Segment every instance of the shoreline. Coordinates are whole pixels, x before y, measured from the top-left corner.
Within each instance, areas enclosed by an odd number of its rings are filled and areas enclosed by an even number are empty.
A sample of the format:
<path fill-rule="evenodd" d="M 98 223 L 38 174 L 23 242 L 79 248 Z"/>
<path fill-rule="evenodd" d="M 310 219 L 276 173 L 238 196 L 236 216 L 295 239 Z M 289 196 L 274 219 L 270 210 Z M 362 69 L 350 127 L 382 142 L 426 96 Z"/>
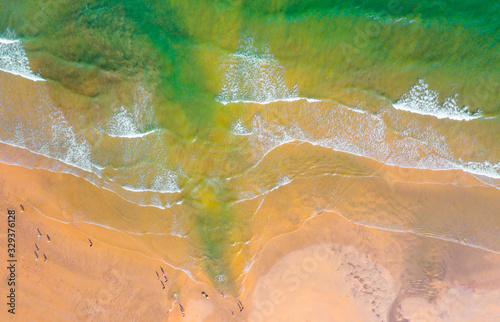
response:
<path fill-rule="evenodd" d="M 340 320 L 351 319 L 351 315 L 342 315 L 342 308 L 351 306 L 357 308 L 353 312 L 361 315 L 358 321 L 368 321 L 387 320 L 379 313 L 378 317 L 369 314 L 376 312 L 380 307 L 374 307 L 374 311 L 360 309 L 360 304 L 343 302 L 337 305 L 334 314 L 327 316 L 307 311 L 304 307 L 315 307 L 314 303 L 304 304 L 307 298 L 303 297 L 300 305 L 289 305 L 288 301 L 294 301 L 293 297 L 300 297 L 301 292 L 307 293 L 307 289 L 316 289 L 329 282 L 326 276 L 338 273 L 346 263 L 338 260 L 345 256 L 361 260 L 360 268 L 367 264 L 370 269 L 364 267 L 365 279 L 370 280 L 369 289 L 373 284 L 388 286 L 384 297 L 390 296 L 391 301 L 385 303 L 385 307 L 381 312 L 387 314 L 389 320 L 399 320 L 396 316 L 402 312 L 409 317 L 418 311 L 438 306 L 444 310 L 440 301 L 449 300 L 447 296 L 452 292 L 474 293 L 481 297 L 476 304 L 481 305 L 481 299 L 487 302 L 500 300 L 500 292 L 494 292 L 500 284 L 500 255 L 480 250 L 481 254 L 467 246 L 440 240 L 426 241 L 425 237 L 417 236 L 407 233 L 397 233 L 359 226 L 335 214 L 329 218 L 317 217 L 320 223 L 306 223 L 302 229 L 309 232 L 295 231 L 270 241 L 262 250 L 263 255 L 259 257 L 247 276 L 243 298 L 250 308 L 249 321 L 276 320 L 287 316 L 295 321 L 310 319 L 317 321 L 331 321 L 331 317 Z M 408 245 L 403 241 L 412 239 L 424 244 L 431 244 L 433 248 L 444 248 L 444 266 L 453 262 L 456 266 L 431 283 L 438 294 L 434 299 L 427 292 L 409 294 L 400 280 L 407 272 L 419 267 L 419 263 L 408 263 L 409 259 L 397 261 L 404 249 L 397 246 Z M 373 294 L 364 291 L 364 284 L 354 292 L 351 288 L 359 282 L 358 274 L 352 275 L 349 271 L 345 277 L 351 280 L 335 292 L 359 299 L 369 305 Z M 318 227 L 325 227 L 327 222 L 338 226 L 318 236 Z M 456 256 L 477 262 L 471 264 L 457 263 Z M 476 318 L 480 316 L 489 317 L 493 312 L 476 310 Z M 279 288 L 277 293 L 262 285 L 267 284 Z M 299 242 L 293 240 L 305 235 L 310 238 Z M 382 275 L 375 277 L 367 273 L 373 271 L 377 271 Z M 329 261 L 335 257 L 338 266 L 334 267 Z M 337 285 L 343 281 L 337 279 L 332 285 Z M 432 314 L 427 312 L 427 318 L 432 320 Z M 482 271 L 487 271 L 490 275 L 485 277 Z M 453 310 L 449 315 L 460 314 Z M 286 296 L 293 293 L 292 300 Z M 475 267 L 472 271 L 468 271 L 468 267 Z M 383 255 L 389 249 L 390 255 Z M 500 308 L 493 313 L 500 314 Z M 470 284 L 470 279 L 474 279 L 474 284 Z M 358 241 L 365 238 L 370 241 Z M 330 248 L 332 253 L 327 253 Z"/>
<path fill-rule="evenodd" d="M 364 303 L 357 301 L 366 297 L 361 288 L 351 289 L 358 279 L 352 279 L 359 273 L 343 270 L 344 280 L 335 269 L 353 264 L 369 278 L 387 289 L 378 296 L 383 300 L 373 309 L 381 316 L 412 316 L 421 306 L 419 300 L 431 301 L 426 307 L 441 311 L 444 304 L 453 294 L 466 295 L 480 305 L 497 299 L 493 288 L 500 285 L 500 256 L 496 253 L 428 236 L 421 236 L 408 232 L 397 232 L 364 226 L 343 217 L 335 208 L 324 208 L 319 200 L 315 211 L 304 199 L 294 197 L 297 192 L 307 190 L 311 198 L 316 198 L 307 180 L 298 180 L 272 191 L 258 206 L 251 229 L 255 230 L 252 243 L 243 245 L 238 258 L 256 257 L 247 271 L 242 273 L 236 283 L 241 286 L 239 295 L 226 293 L 223 298 L 208 276 L 198 269 L 192 271 L 192 280 L 183 268 L 190 248 L 186 238 L 170 236 L 146 236 L 127 233 L 125 227 L 133 223 L 137 232 L 156 224 L 158 231 L 170 230 L 166 210 L 147 208 L 131 204 L 111 192 L 98 188 L 79 177 L 40 169 L 34 170 L 12 165 L 0 164 L 3 187 L 0 194 L 7 206 L 22 203 L 26 211 L 20 215 L 20 248 L 21 264 L 19 276 L 18 308 L 21 316 L 28 316 L 32 320 L 44 320 L 48 315 L 59 321 L 71 317 L 82 320 L 92 317 L 106 321 L 112 319 L 106 312 L 120 312 L 125 319 L 140 320 L 133 312 L 148 312 L 153 320 L 179 321 L 262 320 L 259 314 L 270 314 L 269 301 L 274 302 L 264 281 L 280 292 L 272 313 L 284 318 L 290 311 L 299 316 L 315 316 L 313 311 L 293 311 L 302 307 L 293 302 L 301 298 L 301 287 L 309 289 L 331 284 L 332 294 L 343 294 L 349 300 L 338 301 L 328 295 L 329 301 L 345 309 L 346 317 L 355 311 L 360 320 L 372 320 L 372 310 L 363 310 Z M 33 243 L 38 243 L 36 227 L 51 235 L 52 243 L 40 242 L 49 259 L 47 263 L 34 260 Z M 326 260 L 308 264 L 310 272 L 303 271 L 301 259 L 313 254 L 317 245 L 323 245 L 318 254 L 321 259 L 325 249 L 335 249 L 335 255 Z M 423 174 L 417 170 L 399 169 L 396 174 L 388 167 L 381 167 L 377 173 L 391 182 L 404 177 Z M 413 281 L 429 275 L 429 293 L 414 290 L 400 281 L 405 274 Z M 303 284 L 291 283 L 294 272 L 286 284 L 280 282 L 287 270 L 279 267 L 295 267 L 308 276 Z M 165 292 L 154 278 L 161 265 L 170 279 Z M 324 313 L 325 304 L 312 295 L 313 301 L 304 306 Z M 435 276 L 420 268 L 429 266 L 448 267 Z M 470 270 L 452 258 L 464 258 L 473 262 Z M 100 217 L 102 226 L 77 221 Z M 287 297 L 289 285 L 298 285 L 293 299 Z M 460 184 L 469 184 L 472 177 L 459 178 Z M 83 204 L 82 193 L 96 205 Z M 241 313 L 236 302 L 240 298 L 245 308 Z M 376 269 L 382 272 L 375 277 L 367 273 Z M 202 290 L 211 296 L 208 301 L 201 296 Z M 417 254 L 405 255 L 405 246 Z M 51 308 L 56 306 L 62 315 L 55 315 Z M 183 306 L 186 316 L 182 319 L 179 304 Z M 95 243 L 91 249 L 88 244 L 88 237 Z M 291 219 L 296 229 L 289 231 Z M 338 253 L 349 254 L 348 261 Z M 267 234 L 268 224 L 274 227 Z M 319 188 L 324 185 L 316 179 Z M 108 280 L 100 281 L 104 275 Z"/>

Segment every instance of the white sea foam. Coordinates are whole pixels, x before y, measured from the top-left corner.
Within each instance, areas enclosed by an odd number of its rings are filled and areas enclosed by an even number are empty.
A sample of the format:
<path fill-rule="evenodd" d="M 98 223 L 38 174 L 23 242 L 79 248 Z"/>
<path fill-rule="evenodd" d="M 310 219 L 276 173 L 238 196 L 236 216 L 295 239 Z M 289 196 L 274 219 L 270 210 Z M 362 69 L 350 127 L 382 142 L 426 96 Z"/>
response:
<path fill-rule="evenodd" d="M 14 32 L 10 30 L 7 30 L 5 38 L 0 37 L 0 70 L 9 73 L 16 75 L 35 81 L 45 81 L 40 75 L 34 74 L 32 70 L 22 42 L 18 39 L 12 39 L 17 37 Z"/>
<path fill-rule="evenodd" d="M 171 235 L 176 236 L 181 238 L 185 238 L 189 236 L 184 232 L 184 231 L 182 227 L 179 223 L 177 219 L 177 215 L 174 213 L 173 212 L 173 216 L 171 228 Z"/>
<path fill-rule="evenodd" d="M 132 184 L 124 184 L 120 182 L 129 180 L 129 176 L 127 173 L 123 173 L 122 180 L 112 180 L 119 184 L 125 191 L 140 193 L 144 192 L 166 194 L 178 193 L 182 191 L 178 184 L 178 175 L 175 171 L 155 168 L 154 169 L 155 173 L 146 173 L 152 177 L 152 179 L 149 179 L 144 176 L 140 176 L 139 180 L 133 179 L 137 181 Z M 147 170 L 140 168 L 139 172 L 145 173 Z"/>
<path fill-rule="evenodd" d="M 114 183 L 112 179 L 102 177 L 101 172 L 105 168 L 92 164 L 93 171 L 89 172 L 87 169 L 83 169 L 73 164 L 69 164 L 57 159 L 30 150 L 22 147 L 0 141 L 0 162 L 6 164 L 20 166 L 31 169 L 44 169 L 52 172 L 69 174 L 86 180 L 96 186 L 104 189 L 116 194 L 123 199 L 142 207 L 147 207 L 151 206 L 162 209 L 166 208 L 165 204 L 168 204 L 168 199 L 164 204 L 159 200 L 157 195 L 159 192 L 150 190 L 148 191 L 143 191 L 136 189 L 132 189 L 128 190 Z"/>
<path fill-rule="evenodd" d="M 446 98 L 443 103 L 440 104 L 438 92 L 430 89 L 428 84 L 423 79 L 419 79 L 417 84 L 411 87 L 408 93 L 404 94 L 393 106 L 394 108 L 414 113 L 425 115 L 430 115 L 440 119 L 446 118 L 454 120 L 464 120 L 466 121 L 478 118 L 482 116 L 481 110 L 471 114 L 468 106 L 459 107 L 457 101 L 458 95 L 456 94 L 452 97 Z"/>
<path fill-rule="evenodd" d="M 18 146 L 0 141 L 0 162 L 5 164 L 22 166 L 31 169 L 44 169 L 53 172 L 70 174 L 86 180 L 96 186 L 104 189 L 116 194 L 123 199 L 142 207 L 155 207 L 160 209 L 164 209 L 170 207 L 168 197 L 172 196 L 174 204 L 178 203 L 177 197 L 172 195 L 172 192 L 161 192 L 148 189 L 125 188 L 113 182 L 113 179 L 105 178 L 99 174 L 103 168 L 93 164 L 93 173 L 78 167 L 73 164 L 67 164 L 60 160 L 52 158 Z"/>
<path fill-rule="evenodd" d="M 106 133 L 111 136 L 116 136 L 121 137 L 125 136 L 132 135 L 132 136 L 141 134 L 137 128 L 133 118 L 132 114 L 127 111 L 122 105 L 117 112 L 117 113 L 112 116 L 108 124 Z"/>
<path fill-rule="evenodd" d="M 391 165 L 405 167 L 438 170 L 460 169 L 470 173 L 500 179 L 500 163 L 493 163 L 488 161 L 478 162 L 464 161 L 450 149 L 444 137 L 431 128 L 418 128 L 410 123 L 405 123 L 409 130 L 401 136 L 393 136 L 392 132 L 381 115 L 355 113 L 352 110 L 339 105 L 327 111 L 322 111 L 304 103 L 304 110 L 298 115 L 303 115 L 305 119 L 295 119 L 291 116 L 290 124 L 269 123 L 260 116 L 255 116 L 252 121 L 249 138 L 255 151 L 260 151 L 259 155 L 263 156 L 278 146 L 296 141 L 301 141 L 335 150 L 369 158 Z M 289 119 L 285 112 L 283 119 Z"/>
<path fill-rule="evenodd" d="M 170 207 L 167 197 L 170 193 L 163 193 L 151 190 L 143 190 L 132 188 L 128 190 L 113 182 L 113 179 L 104 178 L 99 175 L 100 171 L 98 166 L 93 165 L 94 171 L 90 172 L 85 169 L 80 168 L 72 164 L 67 164 L 60 160 L 52 158 L 18 146 L 0 141 L 0 162 L 6 164 L 20 166 L 31 169 L 44 169 L 52 172 L 69 174 L 84 179 L 96 186 L 104 189 L 116 194 L 123 199 L 142 207 L 155 207 L 160 209 L 164 209 Z M 164 202 L 160 201 L 160 197 L 167 200 Z"/>
<path fill-rule="evenodd" d="M 103 168 L 93 164 L 91 165 L 92 171 L 80 167 L 74 164 L 70 164 L 64 161 L 29 149 L 12 143 L 5 142 L 0 140 L 0 148 L 1 154 L 0 162 L 7 164 L 22 166 L 31 169 L 45 169 L 49 171 L 71 174 L 86 179 L 90 182 L 95 184 L 100 178 L 101 174 Z M 95 175 L 95 178 L 91 179 L 86 175 L 89 174 Z M 16 150 L 13 154 L 5 149 Z"/>
<path fill-rule="evenodd" d="M 251 133 L 251 131 L 244 125 L 242 120 L 240 119 L 236 120 L 231 126 L 231 132 L 236 135 L 250 135 Z"/>
<path fill-rule="evenodd" d="M 178 176 L 176 172 L 159 166 L 167 157 L 166 152 L 168 147 L 164 143 L 161 129 L 147 130 L 148 128 L 157 127 L 154 115 L 152 95 L 139 84 L 135 93 L 133 106 L 128 107 L 120 106 L 102 128 L 102 132 L 109 137 L 128 140 L 113 141 L 109 147 L 113 153 L 105 155 L 99 154 L 102 159 L 101 163 L 108 164 L 108 163 L 119 164 L 125 167 L 127 171 L 119 171 L 112 180 L 124 189 L 131 192 L 172 193 L 181 192 L 177 182 Z M 152 197 L 151 202 L 159 204 L 158 198 Z"/>
<path fill-rule="evenodd" d="M 220 92 L 216 99 L 220 102 L 224 104 L 231 102 L 256 102 L 265 104 L 267 102 L 290 99 L 298 99 L 298 90 L 297 85 L 290 89 L 285 81 L 285 73 L 284 69 L 269 51 L 266 46 L 257 47 L 254 42 L 253 38 L 247 36 L 243 38 L 236 53 L 232 54 L 221 64 L 221 68 L 224 72 L 223 81 Z"/>
<path fill-rule="evenodd" d="M 0 110 L 2 131 L 0 131 L 0 140 L 9 144 L 25 148 L 36 153 L 58 160 L 86 171 L 92 172 L 96 169 L 91 161 L 90 154 L 91 150 L 83 134 L 76 132 L 74 127 L 69 123 L 64 113 L 52 104 L 44 84 L 33 84 L 31 97 L 17 99 L 18 97 L 7 91 L 0 90 Z"/>
<path fill-rule="evenodd" d="M 292 102 L 297 101 L 304 100 L 308 102 L 315 102 L 328 101 L 326 100 L 322 100 L 304 97 L 292 97 L 290 98 L 283 98 L 275 99 L 264 101 L 241 100 L 225 101 L 218 101 L 224 105 L 226 105 L 232 103 L 247 103 L 254 104 L 265 105 L 278 102 Z"/>
<path fill-rule="evenodd" d="M 129 134 L 124 134 L 118 135 L 120 134 L 114 134 L 106 133 L 107 135 L 111 137 L 124 138 L 141 138 L 149 135 L 155 133 L 159 132 L 159 130 L 157 129 L 142 133 L 135 134 L 127 133 Z"/>
<path fill-rule="evenodd" d="M 162 131 L 156 130 L 135 134 L 131 130 L 142 130 L 155 124 L 150 107 L 151 99 L 149 94 L 140 88 L 137 92 L 134 106 L 125 113 L 119 111 L 119 116 L 112 119 L 110 128 L 122 136 L 115 139 L 107 137 L 101 130 L 93 128 L 86 129 L 84 119 L 76 113 L 67 115 L 53 104 L 49 96 L 45 83 L 38 82 L 30 84 L 26 95 L 19 95 L 10 89 L 16 87 L 17 78 L 6 76 L 0 89 L 0 142 L 10 147 L 2 146 L 3 155 L 0 162 L 19 165 L 31 168 L 42 168 L 50 171 L 68 173 L 81 177 L 98 186 L 114 192 L 123 198 L 136 204 L 164 208 L 169 201 L 165 201 L 166 195 L 182 191 L 177 184 L 177 173 L 155 165 L 166 158 L 164 152 L 165 148 L 161 135 L 152 135 Z M 133 126 L 119 127 L 119 120 L 124 116 L 132 118 Z M 109 164 L 119 164 L 124 167 L 114 168 Z M 86 138 L 90 138 L 94 145 L 90 145 Z M 128 139 L 133 136 L 140 139 Z M 140 180 L 136 182 L 138 176 Z"/>
<path fill-rule="evenodd" d="M 272 188 L 268 189 L 260 189 L 263 187 L 259 187 L 259 191 L 260 190 L 258 194 L 254 194 L 250 193 L 247 191 L 243 192 L 242 196 L 244 200 L 249 200 L 254 199 L 261 196 L 264 196 L 286 185 L 290 184 L 293 180 L 294 179 L 291 179 L 287 176 L 282 176 L 278 181 Z M 242 199 L 237 200 L 241 202 Z"/>
<path fill-rule="evenodd" d="M 146 129 L 157 126 L 154 115 L 152 95 L 139 85 L 134 96 L 134 104 L 131 108 L 126 108 L 123 106 L 117 108 L 115 113 L 109 120 L 105 127 L 105 133 L 112 137 L 135 138 L 139 138 L 156 132 L 157 130 L 146 131 Z"/>
<path fill-rule="evenodd" d="M 166 194 L 178 193 L 182 191 L 178 184 L 178 171 L 165 168 L 164 166 L 150 166 L 139 164 L 134 167 L 127 168 L 127 172 L 120 172 L 113 180 L 113 182 L 121 186 L 125 190 L 132 192 L 144 192 Z M 130 177 L 134 178 L 134 182 L 130 184 Z"/>
<path fill-rule="evenodd" d="M 152 183 L 152 189 L 162 192 L 180 192 L 181 190 L 178 185 L 178 174 L 174 171 L 166 169 L 163 169 L 154 179 Z"/>
<path fill-rule="evenodd" d="M 10 44 L 20 42 L 20 40 L 15 40 L 0 38 L 0 44 Z"/>
<path fill-rule="evenodd" d="M 217 99 L 221 104 L 236 103 L 249 103 L 265 105 L 277 102 L 293 102 L 305 106 L 300 114 L 307 118 L 302 121 L 291 116 L 285 124 L 264 122 L 259 116 L 254 117 L 250 128 L 244 125 L 241 119 L 234 122 L 231 128 L 233 134 L 241 136 L 250 136 L 256 150 L 260 150 L 263 155 L 277 146 L 294 141 L 302 141 L 336 150 L 370 158 L 391 165 L 439 170 L 450 169 L 461 169 L 474 174 L 500 178 L 499 163 L 462 161 L 459 156 L 455 155 L 447 145 L 447 139 L 431 128 L 418 127 L 401 131 L 402 137 L 391 138 L 393 133 L 383 118 L 365 111 L 336 104 L 333 101 L 299 97 L 297 84 L 291 92 L 284 81 L 284 70 L 270 53 L 267 47 L 258 50 L 252 38 L 245 37 L 240 46 L 238 52 L 222 63 L 222 68 L 225 72 L 221 89 Z M 395 109 L 441 118 L 457 120 L 472 120 L 481 116 L 481 112 L 470 113 L 467 107 L 458 107 L 457 96 L 446 98 L 443 103 L 439 102 L 438 93 L 430 89 L 424 80 L 420 80 L 394 105 Z M 321 114 L 315 102 L 323 102 L 337 105 L 325 114 Z"/>

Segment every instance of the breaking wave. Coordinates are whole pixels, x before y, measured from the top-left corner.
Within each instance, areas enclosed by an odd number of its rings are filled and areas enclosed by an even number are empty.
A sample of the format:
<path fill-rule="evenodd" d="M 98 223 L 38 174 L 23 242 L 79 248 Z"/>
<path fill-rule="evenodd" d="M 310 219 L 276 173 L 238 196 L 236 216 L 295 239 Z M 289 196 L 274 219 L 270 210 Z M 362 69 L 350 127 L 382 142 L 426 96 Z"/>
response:
<path fill-rule="evenodd" d="M 285 122 L 271 121 L 259 115 L 254 116 L 249 126 L 245 125 L 240 119 L 233 124 L 234 129 L 245 129 L 245 132 L 233 130 L 233 134 L 240 135 L 245 134 L 251 142 L 253 150 L 261 157 L 278 146 L 295 141 L 302 141 L 339 151 L 370 158 L 389 165 L 411 168 L 438 170 L 460 169 L 476 175 L 485 176 L 496 179 L 500 178 L 500 163 L 491 162 L 487 160 L 479 162 L 471 161 L 465 161 L 458 152 L 452 150 L 447 142 L 448 139 L 430 127 L 422 129 L 417 123 L 405 122 L 399 126 L 406 127 L 406 131 L 395 135 L 393 128 L 387 125 L 384 115 L 377 115 L 365 113 L 358 113 L 341 105 L 332 106 L 326 109 L 314 104 L 303 102 L 299 110 L 288 112 L 283 108 L 282 116 Z M 468 142 L 473 149 L 477 146 L 474 141 L 463 134 L 455 139 L 464 142 Z M 403 122 L 396 116 L 389 114 L 389 121 L 393 123 Z M 298 119 L 294 114 L 301 115 Z"/>
<path fill-rule="evenodd" d="M 265 103 L 282 100 L 296 100 L 301 99 L 298 95 L 298 85 L 289 88 L 285 80 L 285 70 L 269 51 L 267 46 L 256 47 L 253 38 L 247 36 L 241 41 L 236 53 L 230 54 L 228 58 L 224 60 L 220 67 L 224 71 L 222 87 L 219 94 L 216 98 L 218 102 L 225 104 L 232 102 L 248 102 Z"/>
<path fill-rule="evenodd" d="M 471 120 L 482 116 L 481 110 L 472 114 L 467 106 L 459 107 L 457 99 L 458 95 L 456 94 L 452 97 L 447 97 L 442 104 L 439 101 L 439 97 L 438 92 L 430 89 L 428 84 L 423 79 L 419 79 L 417 84 L 411 87 L 408 93 L 404 94 L 393 106 L 394 108 L 414 113 L 433 116 L 439 119 L 447 118 L 455 120 Z"/>
<path fill-rule="evenodd" d="M 244 37 L 237 52 L 222 62 L 221 68 L 224 72 L 221 88 L 217 100 L 224 104 L 232 103 L 269 104 L 282 104 L 280 116 L 288 121 L 268 120 L 258 114 L 265 113 L 265 109 L 259 109 L 251 124 L 246 126 L 240 118 L 231 125 L 231 131 L 234 135 L 247 136 L 253 143 L 254 150 L 264 154 L 279 145 L 294 141 L 303 141 L 340 151 L 371 158 L 389 165 L 437 170 L 460 169 L 478 175 L 494 178 L 500 178 L 500 162 L 469 160 L 459 152 L 450 147 L 449 141 L 455 143 L 461 140 L 473 149 L 480 149 L 474 142 L 473 136 L 474 130 L 469 131 L 470 137 L 462 133 L 454 138 L 442 135 L 431 126 L 421 122 L 402 118 L 398 110 L 409 111 L 413 113 L 435 117 L 439 119 L 462 120 L 472 120 L 481 117 L 481 112 L 471 113 L 467 106 L 459 107 L 456 95 L 447 98 L 440 104 L 438 92 L 431 90 L 422 78 L 394 106 L 395 110 L 383 112 L 387 117 L 372 114 L 335 103 L 331 101 L 299 97 L 297 84 L 291 90 L 286 86 L 284 69 L 270 53 L 266 45 L 259 48 L 251 37 Z M 288 107 L 300 106 L 300 111 L 294 111 L 302 118 L 297 118 L 288 111 Z"/>
<path fill-rule="evenodd" d="M 176 201 L 176 197 L 171 195 L 180 192 L 176 170 L 166 168 L 163 163 L 167 159 L 164 133 L 157 127 L 153 112 L 152 95 L 139 85 L 136 90 L 133 105 L 129 107 L 121 107 L 96 127 L 89 126 L 85 118 L 77 113 L 64 113 L 51 99 L 45 82 L 21 81 L 25 95 L 20 95 L 16 89 L 20 84 L 19 79 L 7 74 L 0 75 L 1 84 L 0 91 L 0 148 L 2 152 L 0 162 L 18 165 L 33 169 L 37 168 L 57 172 L 69 173 L 82 178 L 100 187 L 113 191 L 125 199 L 140 205 L 150 205 L 162 208 L 168 207 Z"/>
<path fill-rule="evenodd" d="M 0 70 L 9 73 L 20 76 L 33 81 L 45 81 L 40 75 L 36 74 L 35 75 L 31 69 L 30 64 L 22 43 L 17 37 L 15 33 L 9 29 L 3 35 L 0 35 Z"/>
<path fill-rule="evenodd" d="M 139 85 L 134 96 L 134 104 L 129 111 L 125 106 L 121 106 L 115 110 L 115 112 L 104 127 L 104 132 L 110 136 L 115 137 L 135 138 L 145 136 L 153 133 L 157 131 L 157 129 L 147 130 L 158 126 L 154 118 L 153 103 L 152 94 Z"/>

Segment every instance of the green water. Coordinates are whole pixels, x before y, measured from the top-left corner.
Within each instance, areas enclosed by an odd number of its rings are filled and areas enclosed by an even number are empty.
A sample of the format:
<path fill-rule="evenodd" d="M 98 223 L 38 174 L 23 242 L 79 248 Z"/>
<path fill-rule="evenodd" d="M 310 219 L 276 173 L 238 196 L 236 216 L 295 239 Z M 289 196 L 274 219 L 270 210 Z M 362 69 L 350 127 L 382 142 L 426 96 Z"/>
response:
<path fill-rule="evenodd" d="M 90 107 L 97 100 L 103 113 L 112 113 L 111 107 L 131 101 L 128 85 L 133 79 L 141 79 L 148 90 L 153 93 L 158 126 L 168 131 L 173 149 L 169 151 L 170 163 L 180 165 L 195 182 L 185 187 L 187 201 L 194 211 L 191 220 L 196 227 L 194 240 L 200 245 L 205 270 L 213 277 L 226 273 L 235 250 L 229 246 L 238 241 L 244 226 L 230 211 L 229 202 L 235 199 L 231 191 L 221 183 L 221 188 L 214 188 L 206 183 L 207 176 L 224 178 L 239 172 L 244 166 L 228 155 L 237 154 L 235 145 L 228 142 L 228 134 L 232 120 L 244 114 L 215 102 L 223 76 L 217 71 L 221 57 L 235 52 L 242 37 L 249 35 L 260 42 L 268 44 L 270 51 L 285 68 L 290 85 L 299 84 L 301 96 L 330 99 L 345 102 L 345 93 L 354 91 L 388 99 L 394 102 L 423 76 L 429 85 L 445 97 L 458 92 L 461 104 L 480 109 L 487 115 L 497 115 L 500 111 L 497 95 L 500 78 L 500 1 L 322 1 L 191 1 L 73 1 L 69 0 L 23 1 L 8 0 L 1 5 L 0 30 L 13 29 L 23 41 L 31 63 L 54 88 L 69 91 Z M 192 158 L 202 158 L 203 162 L 192 166 Z M 90 115 L 87 119 L 90 126 L 93 120 Z M 197 143 L 188 147 L 195 137 Z"/>
<path fill-rule="evenodd" d="M 216 106 L 213 102 L 218 89 L 214 84 L 214 72 L 217 56 L 234 51 L 243 34 L 253 35 L 260 41 L 267 41 L 277 59 L 286 64 L 288 72 L 310 86 L 301 86 L 302 93 L 327 97 L 335 96 L 335 91 L 353 87 L 364 90 L 372 90 L 395 101 L 417 78 L 426 77 L 428 82 L 445 95 L 457 92 L 465 104 L 493 115 L 498 113 L 499 107 L 494 95 L 475 97 L 484 92 L 484 83 L 470 81 L 481 77 L 485 83 L 498 82 L 499 40 L 500 24 L 496 18 L 500 12 L 500 4 L 496 1 L 475 2 L 471 1 L 318 1 L 218 1 L 210 4 L 194 1 L 138 1 L 26 1 L 21 4 L 5 2 L 0 29 L 11 27 L 26 41 L 29 54 L 50 55 L 50 59 L 78 63 L 73 73 L 49 73 L 46 69 L 47 62 L 39 68 L 46 76 L 64 84 L 69 83 L 86 69 L 94 67 L 101 71 L 116 74 L 121 80 L 142 73 L 149 82 L 149 86 L 166 99 L 157 110 L 162 111 L 174 103 L 190 121 L 198 123 L 213 119 Z M 85 93 L 85 89 L 72 87 Z"/>

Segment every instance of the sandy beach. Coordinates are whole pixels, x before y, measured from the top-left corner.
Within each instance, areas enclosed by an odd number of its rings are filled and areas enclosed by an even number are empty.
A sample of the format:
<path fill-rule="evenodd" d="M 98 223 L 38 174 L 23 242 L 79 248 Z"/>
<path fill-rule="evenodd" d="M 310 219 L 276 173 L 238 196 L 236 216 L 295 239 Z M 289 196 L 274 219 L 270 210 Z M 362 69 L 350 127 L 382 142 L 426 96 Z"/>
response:
<path fill-rule="evenodd" d="M 499 255 L 443 241 L 433 240 L 404 233 L 396 233 L 361 227 L 348 222 L 334 214 L 324 214 L 302 227 L 303 232 L 297 232 L 277 239 L 265 247 L 265 257 L 271 257 L 285 253 L 275 264 L 266 266 L 263 262 L 257 263 L 247 280 L 248 284 L 256 283 L 253 292 L 249 292 L 247 303 L 251 303 L 249 320 L 260 321 L 457 321 L 494 321 L 500 312 L 497 304 L 499 299 L 498 286 L 500 282 Z M 287 253 L 285 249 L 296 243 L 297 235 L 309 230 L 309 236 L 315 235 L 311 231 L 325 231 L 324 226 L 336 225 L 321 237 L 316 234 L 312 245 Z M 412 248 L 422 244 L 439 251 L 443 257 L 435 261 L 409 257 Z M 326 243 L 313 243 L 317 241 L 329 241 Z M 437 268 L 429 268 L 433 263 Z"/>
<path fill-rule="evenodd" d="M 231 299 L 221 297 L 210 285 L 207 278 L 197 275 L 195 279 L 161 258 L 161 254 L 156 254 L 125 234 L 95 225 L 66 221 L 72 213 L 72 209 L 61 210 L 59 201 L 71 203 L 68 198 L 56 199 L 50 181 L 54 184 L 75 180 L 73 191 L 64 191 L 71 195 L 89 183 L 70 175 L 53 173 L 43 170 L 31 170 L 14 166 L 0 165 L 2 181 L 1 199 L 7 208 L 16 210 L 16 254 L 17 258 L 16 297 L 17 304 L 15 316 L 2 311 L 2 316 L 9 321 L 65 321 L 69 320 L 86 321 L 91 320 L 110 321 L 115 319 L 133 321 L 156 320 L 181 320 L 180 303 L 190 313 L 185 319 L 195 321 L 211 314 L 224 317 L 232 314 L 223 309 Z M 7 246 L 7 219 L 2 224 L 2 244 Z M 2 269 L 1 282 L 7 285 L 8 271 Z M 171 242 L 168 250 L 175 254 L 179 243 Z M 201 291 L 211 294 L 210 302 L 202 298 Z M 154 271 L 159 274 L 166 287 L 164 290 Z M 35 252 L 35 243 L 39 248 L 37 261 Z M 161 267 L 165 272 L 168 282 L 162 276 Z M 21 203 L 26 211 L 21 212 Z M 38 228 L 43 236 L 38 237 Z M 90 247 L 89 237 L 94 245 Z M 45 263 L 43 253 L 48 257 Z M 36 200 L 45 200 L 44 204 Z M 51 238 L 49 243 L 46 234 Z"/>
<path fill-rule="evenodd" d="M 189 245 L 184 238 L 137 235 L 141 228 L 141 220 L 119 230 L 88 223 L 102 216 L 114 224 L 113 213 L 132 218 L 155 210 L 131 205 L 108 191 L 99 189 L 79 177 L 1 164 L 0 171 L 2 182 L 1 196 L 6 208 L 16 209 L 17 303 L 15 316 L 5 315 L 8 320 L 56 321 L 119 320 L 212 321 L 240 320 L 257 321 L 474 321 L 494 321 L 499 315 L 500 255 L 493 252 L 406 232 L 398 232 L 366 227 L 347 220 L 332 207 L 312 212 L 305 199 L 295 198 L 287 203 L 279 202 L 308 187 L 307 180 L 282 187 L 268 194 L 255 215 L 255 242 L 242 249 L 244 256 L 251 259 L 240 274 L 238 291 L 222 294 L 202 271 L 189 264 Z M 410 180 L 412 172 L 389 169 L 378 169 L 386 178 Z M 160 266 L 168 277 L 164 290 L 154 271 L 163 279 Z M 473 179 L 457 177 L 455 181 L 470 185 Z M 426 180 L 439 181 L 442 176 L 428 174 Z M 2 281 L 6 284 L 8 272 L 2 269 Z M 261 213 L 267 218 L 268 224 L 258 219 Z M 40 248 L 37 261 L 35 252 L 35 244 Z M 5 219 L 2 223 L 2 231 L 7 231 Z M 2 232 L 2 245 L 6 242 L 6 234 Z M 201 293 L 206 292 L 210 297 L 206 300 Z M 186 314 L 183 319 L 179 303 Z M 274 227 L 269 234 L 268 223 Z M 26 211 L 20 213 L 20 203 Z M 240 310 L 238 299 L 245 308 Z M 293 218 L 295 225 L 288 223 Z M 43 236 L 38 237 L 38 228 Z"/>
<path fill-rule="evenodd" d="M 0 321 L 131 321 L 366 322 L 500 321 L 500 81 L 499 1 L 315 1 L 148 1 L 24 0 L 0 4 L 0 200 L 3 214 L 0 223 Z"/>

